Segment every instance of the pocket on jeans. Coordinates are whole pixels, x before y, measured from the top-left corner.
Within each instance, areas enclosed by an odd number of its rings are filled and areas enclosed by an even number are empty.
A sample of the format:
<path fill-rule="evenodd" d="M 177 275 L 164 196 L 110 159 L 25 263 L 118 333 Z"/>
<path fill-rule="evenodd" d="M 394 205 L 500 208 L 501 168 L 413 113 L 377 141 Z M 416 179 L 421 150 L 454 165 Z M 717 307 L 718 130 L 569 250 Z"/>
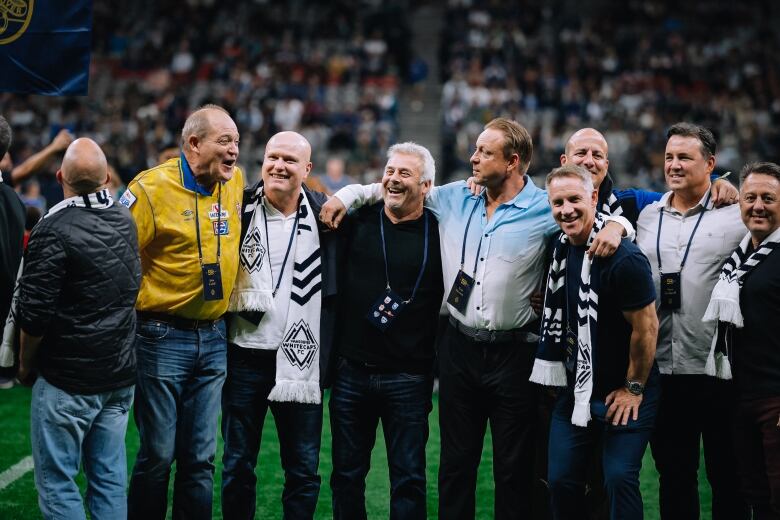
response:
<path fill-rule="evenodd" d="M 226 340 L 227 338 L 225 322 L 226 321 L 222 320 L 212 325 L 213 329 L 216 333 L 222 340 Z"/>
<path fill-rule="evenodd" d="M 137 324 L 136 334 L 139 339 L 150 341 L 155 341 L 160 340 L 166 337 L 170 331 L 170 327 L 168 324 L 158 321 L 139 321 Z"/>

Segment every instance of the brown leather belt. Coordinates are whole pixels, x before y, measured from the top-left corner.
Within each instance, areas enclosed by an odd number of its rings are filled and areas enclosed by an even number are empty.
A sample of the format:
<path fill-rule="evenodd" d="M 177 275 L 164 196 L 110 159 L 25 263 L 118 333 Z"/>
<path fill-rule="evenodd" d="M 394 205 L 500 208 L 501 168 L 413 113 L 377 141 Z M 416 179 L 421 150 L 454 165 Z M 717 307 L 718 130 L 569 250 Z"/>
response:
<path fill-rule="evenodd" d="M 175 328 L 185 330 L 195 330 L 205 328 L 210 328 L 221 321 L 222 317 L 216 320 L 201 320 L 191 319 L 163 313 L 142 311 L 137 311 L 137 316 L 139 320 L 148 321 L 158 321 L 169 325 Z"/>

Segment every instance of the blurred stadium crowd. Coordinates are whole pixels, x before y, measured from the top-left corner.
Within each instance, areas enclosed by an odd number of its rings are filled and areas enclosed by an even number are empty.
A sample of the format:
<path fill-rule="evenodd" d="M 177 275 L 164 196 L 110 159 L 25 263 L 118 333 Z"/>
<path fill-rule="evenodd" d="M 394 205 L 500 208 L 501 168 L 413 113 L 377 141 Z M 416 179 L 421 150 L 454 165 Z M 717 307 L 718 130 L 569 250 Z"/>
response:
<path fill-rule="evenodd" d="M 268 136 L 280 130 L 299 130 L 313 145 L 315 174 L 323 174 L 329 157 L 334 180 L 325 186 L 331 192 L 352 179 L 369 182 L 378 178 L 387 147 L 398 139 L 400 93 L 414 75 L 410 3 L 350 0 L 323 3 L 269 0 L 237 2 L 228 9 L 214 0 L 95 2 L 90 95 L 85 98 L 53 98 L 0 94 L 0 106 L 16 133 L 11 155 L 16 165 L 51 143 L 60 130 L 95 137 L 125 184 L 138 172 L 158 163 L 159 152 L 178 146 L 178 131 L 190 109 L 212 101 L 231 110 L 242 134 L 240 163 L 253 176 Z M 498 115 L 522 121 L 534 138 L 535 158 L 530 174 L 544 173 L 557 164 L 563 141 L 575 129 L 590 125 L 603 131 L 608 141 L 611 172 L 622 184 L 663 190 L 662 153 L 666 125 L 678 120 L 694 120 L 713 130 L 720 144 L 718 163 L 723 169 L 736 171 L 746 162 L 777 155 L 780 142 L 776 123 L 780 114 L 779 45 L 770 28 L 774 18 L 771 3 L 628 1 L 619 9 L 606 0 L 589 1 L 587 11 L 577 2 L 449 0 L 443 8 L 445 21 L 438 53 L 439 78 L 432 78 L 441 88 L 442 143 L 438 161 L 442 181 L 466 175 L 471 147 L 484 124 Z M 18 187 L 28 204 L 43 208 L 59 201 L 62 193 L 51 175 L 30 176 Z"/>
<path fill-rule="evenodd" d="M 665 130 L 673 121 L 693 120 L 713 130 L 720 144 L 718 162 L 721 167 L 736 172 L 746 162 L 778 155 L 778 124 L 780 114 L 779 45 L 771 27 L 774 19 L 770 2 L 678 2 L 667 0 L 630 0 L 619 4 L 603 1 L 575 2 L 494 2 L 450 1 L 440 49 L 443 122 L 443 171 L 468 170 L 469 149 L 485 122 L 501 114 L 522 122 L 534 138 L 535 152 L 531 172 L 545 173 L 557 165 L 563 142 L 574 130 L 590 125 L 601 130 L 609 143 L 610 170 L 623 184 L 663 191 L 662 171 Z"/>

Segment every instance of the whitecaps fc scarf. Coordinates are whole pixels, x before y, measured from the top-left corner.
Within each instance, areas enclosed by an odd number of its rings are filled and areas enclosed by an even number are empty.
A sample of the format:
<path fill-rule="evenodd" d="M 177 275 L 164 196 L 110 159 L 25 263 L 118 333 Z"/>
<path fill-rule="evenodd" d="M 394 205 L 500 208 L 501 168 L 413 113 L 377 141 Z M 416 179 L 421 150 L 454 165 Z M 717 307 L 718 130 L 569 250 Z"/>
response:
<path fill-rule="evenodd" d="M 229 303 L 229 312 L 265 313 L 273 307 L 285 306 L 287 311 L 282 343 L 278 346 L 276 361 L 276 383 L 267 398 L 272 401 L 309 403 L 319 404 L 321 400 L 319 367 L 320 341 L 321 289 L 322 282 L 320 245 L 316 217 L 311 210 L 307 197 L 302 192 L 299 204 L 296 236 L 291 253 L 293 280 L 290 294 L 273 294 L 273 284 L 270 260 L 270 253 L 267 249 L 266 226 L 261 205 L 265 202 L 261 185 L 244 203 L 244 216 L 251 214 L 239 251 L 240 259 L 236 284 Z M 263 323 L 257 319 L 256 326 L 263 327 Z M 274 247 L 286 247 L 286 244 L 275 244 Z"/>
<path fill-rule="evenodd" d="M 19 291 L 19 280 L 23 271 L 24 260 L 22 260 L 19 267 L 10 310 L 5 323 L 0 351 L 0 367 L 10 367 L 14 365 L 16 350 L 14 346 L 17 340 L 16 309 Z M 65 199 L 51 208 L 43 218 L 47 218 L 64 209 L 72 207 L 81 207 L 93 209 L 106 209 L 112 206 L 114 202 L 110 193 L 106 188 L 94 193 L 76 196 Z"/>
<path fill-rule="evenodd" d="M 713 289 L 710 301 L 702 321 L 718 321 L 716 332 L 713 338 L 710 351 L 705 367 L 705 372 L 709 375 L 724 379 L 732 379 L 730 356 L 732 327 L 743 328 L 744 322 L 739 303 L 740 297 L 740 292 L 745 276 L 778 247 L 780 246 L 780 229 L 777 229 L 765 239 L 752 253 L 748 255 L 748 249 L 751 242 L 751 234 L 747 233 L 738 246 L 723 266 L 719 279 Z"/>
<path fill-rule="evenodd" d="M 544 303 L 540 341 L 530 380 L 532 382 L 548 386 L 567 387 L 567 377 L 564 361 L 566 356 L 565 333 L 566 313 L 566 270 L 567 256 L 570 244 L 569 238 L 562 233 L 556 243 L 548 277 Z M 586 254 L 583 259 L 580 274 L 577 303 L 577 337 L 576 368 L 574 376 L 574 406 L 571 423 L 584 428 L 591 419 L 590 402 L 593 386 L 593 354 L 597 332 L 598 300 L 598 273 L 592 270 L 592 261 Z M 586 244 L 588 248 L 596 235 L 606 223 L 602 216 L 598 214 Z"/>

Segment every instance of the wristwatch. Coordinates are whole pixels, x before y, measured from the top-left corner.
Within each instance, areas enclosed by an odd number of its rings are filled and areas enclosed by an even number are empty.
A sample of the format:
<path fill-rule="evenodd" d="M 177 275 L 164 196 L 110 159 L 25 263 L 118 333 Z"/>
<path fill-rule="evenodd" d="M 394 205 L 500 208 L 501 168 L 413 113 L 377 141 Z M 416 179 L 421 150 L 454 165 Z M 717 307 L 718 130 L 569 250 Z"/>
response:
<path fill-rule="evenodd" d="M 638 381 L 634 381 L 626 380 L 625 383 L 625 388 L 632 394 L 638 396 L 642 395 L 644 391 L 644 385 Z"/>

